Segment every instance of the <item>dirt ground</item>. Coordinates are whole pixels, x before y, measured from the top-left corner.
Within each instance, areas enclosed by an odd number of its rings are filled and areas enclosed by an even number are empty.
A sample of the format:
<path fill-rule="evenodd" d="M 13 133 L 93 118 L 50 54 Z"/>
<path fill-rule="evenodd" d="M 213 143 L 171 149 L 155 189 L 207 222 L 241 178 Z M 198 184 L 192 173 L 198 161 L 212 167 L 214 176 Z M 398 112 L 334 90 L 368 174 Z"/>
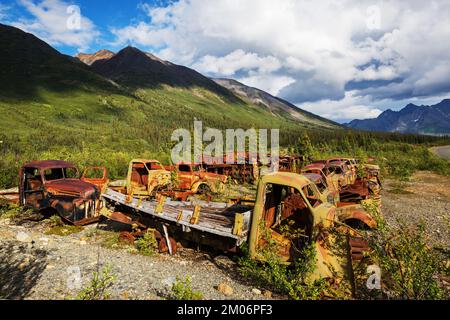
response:
<path fill-rule="evenodd" d="M 182 249 L 174 256 L 160 254 L 150 257 L 139 255 L 126 247 L 122 248 L 114 244 L 106 246 L 102 244 L 118 230 L 116 226 L 109 223 L 94 224 L 83 228 L 81 232 L 65 236 L 45 234 L 45 223 L 29 221 L 18 224 L 6 219 L 0 219 L 0 298 L 15 299 L 71 299 L 90 281 L 93 272 L 108 264 L 112 266 L 112 271 L 117 277 L 110 290 L 112 299 L 166 299 L 176 278 L 191 277 L 193 289 L 202 292 L 204 299 L 268 299 L 270 292 L 265 297 L 263 290 L 239 277 L 234 256 L 216 255 L 192 249 Z M 382 196 L 383 213 L 389 224 L 395 224 L 399 219 L 413 225 L 423 221 L 426 226 L 432 245 L 449 248 L 450 240 L 450 178 L 440 176 L 427 172 L 418 172 L 411 181 L 405 183 L 389 180 L 384 181 Z M 232 293 L 225 294 L 216 288 L 220 283 L 225 283 L 232 289 Z M 286 297 L 272 295 L 271 299 L 282 299 Z"/>
<path fill-rule="evenodd" d="M 424 223 L 432 244 L 441 247 L 450 248 L 450 178 L 423 171 L 414 174 L 410 182 L 401 182 L 390 180 L 384 180 L 382 196 L 382 211 L 388 223 L 395 224 L 399 221 L 403 221 L 414 226 L 422 221 Z"/>

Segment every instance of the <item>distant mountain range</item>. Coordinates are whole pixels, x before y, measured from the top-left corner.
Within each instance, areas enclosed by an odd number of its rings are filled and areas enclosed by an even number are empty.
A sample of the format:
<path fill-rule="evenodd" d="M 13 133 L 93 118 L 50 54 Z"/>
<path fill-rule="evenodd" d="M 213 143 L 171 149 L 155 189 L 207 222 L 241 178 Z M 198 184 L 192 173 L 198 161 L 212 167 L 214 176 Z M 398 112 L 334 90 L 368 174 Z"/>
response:
<path fill-rule="evenodd" d="M 434 135 L 450 135 L 450 99 L 446 99 L 437 104 L 429 106 L 409 104 L 399 111 L 387 110 L 374 119 L 358 120 L 353 120 L 345 126 L 355 129 L 372 131 L 393 132 Z"/>

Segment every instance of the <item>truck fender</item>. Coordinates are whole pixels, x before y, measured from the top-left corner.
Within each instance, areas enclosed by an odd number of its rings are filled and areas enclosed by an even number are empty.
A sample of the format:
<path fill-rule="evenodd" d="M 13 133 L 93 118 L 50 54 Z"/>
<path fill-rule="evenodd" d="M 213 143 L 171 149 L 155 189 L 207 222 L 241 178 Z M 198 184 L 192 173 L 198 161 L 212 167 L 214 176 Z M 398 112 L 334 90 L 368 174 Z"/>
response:
<path fill-rule="evenodd" d="M 356 225 L 360 225 L 363 224 L 366 228 L 370 229 L 374 229 L 377 227 L 377 223 L 375 219 L 368 213 L 362 208 L 351 208 L 353 209 L 348 208 L 347 210 L 342 211 L 338 213 L 338 219 L 343 222 L 352 227 Z"/>

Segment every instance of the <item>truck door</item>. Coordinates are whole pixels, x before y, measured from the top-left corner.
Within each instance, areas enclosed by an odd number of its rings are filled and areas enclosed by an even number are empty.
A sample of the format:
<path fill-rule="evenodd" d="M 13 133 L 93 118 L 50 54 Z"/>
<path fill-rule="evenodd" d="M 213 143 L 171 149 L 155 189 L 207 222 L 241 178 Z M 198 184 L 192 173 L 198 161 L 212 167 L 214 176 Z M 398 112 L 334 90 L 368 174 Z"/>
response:
<path fill-rule="evenodd" d="M 182 164 L 178 165 L 178 170 L 179 188 L 185 190 L 190 190 L 192 186 L 195 181 L 195 177 L 196 177 L 190 165 L 185 164 Z"/>
<path fill-rule="evenodd" d="M 43 180 L 39 169 L 35 168 L 25 168 L 23 174 L 24 174 L 23 185 L 24 194 L 23 197 L 23 205 L 27 207 L 32 207 L 37 209 L 40 207 L 41 203 L 44 199 L 44 191 Z"/>
<path fill-rule="evenodd" d="M 313 223 L 311 213 L 300 192 L 294 188 L 286 186 L 271 184 L 266 185 L 266 195 L 263 213 L 263 219 L 258 237 L 257 246 L 257 251 L 267 249 L 272 250 L 276 250 L 282 261 L 292 261 L 303 244 L 310 239 L 310 235 Z"/>
<path fill-rule="evenodd" d="M 104 191 L 105 193 L 109 180 L 107 175 L 107 171 L 106 167 L 87 167 L 84 172 L 80 180 L 96 185 L 99 191 L 103 193 Z"/>

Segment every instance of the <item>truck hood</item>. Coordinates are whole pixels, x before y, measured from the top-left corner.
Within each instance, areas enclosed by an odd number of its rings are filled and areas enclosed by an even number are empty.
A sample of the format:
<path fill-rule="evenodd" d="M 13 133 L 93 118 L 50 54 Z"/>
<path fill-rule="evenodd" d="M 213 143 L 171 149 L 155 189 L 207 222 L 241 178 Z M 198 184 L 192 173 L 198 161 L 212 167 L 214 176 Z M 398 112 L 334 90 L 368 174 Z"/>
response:
<path fill-rule="evenodd" d="M 46 182 L 46 189 L 50 192 L 55 195 L 62 195 L 78 197 L 87 198 L 91 198 L 95 194 L 97 190 L 96 190 L 95 186 L 87 182 L 82 181 L 78 179 L 61 179 L 63 180 L 58 180 Z"/>

